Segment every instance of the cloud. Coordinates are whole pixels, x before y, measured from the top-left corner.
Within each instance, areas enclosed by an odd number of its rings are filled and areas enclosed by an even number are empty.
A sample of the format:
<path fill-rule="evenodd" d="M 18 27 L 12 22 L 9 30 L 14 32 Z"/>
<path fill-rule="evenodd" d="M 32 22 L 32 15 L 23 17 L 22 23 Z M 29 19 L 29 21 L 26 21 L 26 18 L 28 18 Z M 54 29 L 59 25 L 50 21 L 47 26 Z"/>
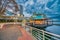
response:
<path fill-rule="evenodd" d="M 16 0 L 16 2 L 20 5 L 24 4 L 23 5 L 24 8 L 23 13 L 25 16 L 33 15 L 31 14 L 34 12 L 38 13 L 41 12 L 45 14 L 49 14 L 47 13 L 52 14 L 59 14 L 60 13 L 59 9 L 60 11 L 60 6 L 58 5 L 60 5 L 58 0 Z M 10 9 L 10 11 L 11 11 L 11 10 Z M 51 15 L 50 14 L 50 16 L 51 16 Z"/>
<path fill-rule="evenodd" d="M 15 1 L 19 4 L 23 4 L 27 2 L 29 0 L 17 0 Z"/>
<path fill-rule="evenodd" d="M 26 12 L 22 13 L 24 14 L 24 17 L 31 17 L 33 15 Z"/>

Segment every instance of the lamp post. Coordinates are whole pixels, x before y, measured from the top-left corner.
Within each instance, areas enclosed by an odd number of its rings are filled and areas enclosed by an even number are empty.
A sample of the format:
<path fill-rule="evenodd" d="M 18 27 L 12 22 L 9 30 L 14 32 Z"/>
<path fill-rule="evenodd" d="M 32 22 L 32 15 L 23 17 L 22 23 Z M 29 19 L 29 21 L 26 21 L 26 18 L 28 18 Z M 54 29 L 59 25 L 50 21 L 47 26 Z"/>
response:
<path fill-rule="evenodd" d="M 15 21 L 17 25 L 18 20 L 20 16 L 20 14 L 18 12 L 15 16 L 16 21 Z"/>
<path fill-rule="evenodd" d="M 20 16 L 19 11 L 15 12 L 13 13 L 15 13 L 14 17 L 15 21 L 13 22 L 17 23 L 18 16 L 19 18 Z"/>

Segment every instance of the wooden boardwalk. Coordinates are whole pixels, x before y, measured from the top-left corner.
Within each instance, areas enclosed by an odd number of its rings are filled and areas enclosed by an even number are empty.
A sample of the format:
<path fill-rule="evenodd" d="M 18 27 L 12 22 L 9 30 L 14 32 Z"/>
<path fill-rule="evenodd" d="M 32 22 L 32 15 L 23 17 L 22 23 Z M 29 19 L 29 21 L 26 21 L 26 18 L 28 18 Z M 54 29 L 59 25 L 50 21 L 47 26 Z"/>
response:
<path fill-rule="evenodd" d="M 5 26 L 1 29 L 3 30 L 0 30 L 0 40 L 33 40 L 32 36 L 27 32 L 26 33 L 25 29 L 18 25 L 3 25 Z"/>

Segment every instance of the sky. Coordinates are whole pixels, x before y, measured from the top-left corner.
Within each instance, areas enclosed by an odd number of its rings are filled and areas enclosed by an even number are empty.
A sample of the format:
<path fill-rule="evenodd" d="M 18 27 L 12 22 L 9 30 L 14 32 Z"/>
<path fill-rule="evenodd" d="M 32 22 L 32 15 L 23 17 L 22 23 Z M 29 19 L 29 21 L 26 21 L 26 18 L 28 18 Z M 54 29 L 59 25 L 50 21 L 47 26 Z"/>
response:
<path fill-rule="evenodd" d="M 30 17 L 33 13 L 34 12 L 39 13 L 43 13 L 47 15 L 47 17 L 54 17 L 60 16 L 60 0 L 16 0 L 16 1 L 18 5 L 22 5 L 23 7 L 23 14 L 28 17 Z M 53 16 L 51 16 L 51 15 L 52 15 Z"/>

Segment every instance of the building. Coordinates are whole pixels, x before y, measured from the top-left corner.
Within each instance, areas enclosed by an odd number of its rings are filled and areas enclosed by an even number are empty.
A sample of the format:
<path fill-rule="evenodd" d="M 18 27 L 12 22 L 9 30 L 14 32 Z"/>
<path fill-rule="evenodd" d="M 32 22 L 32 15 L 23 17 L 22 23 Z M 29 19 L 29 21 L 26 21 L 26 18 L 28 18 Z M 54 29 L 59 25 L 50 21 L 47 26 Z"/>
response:
<path fill-rule="evenodd" d="M 23 15 L 23 7 L 24 6 L 20 5 L 20 14 Z"/>

